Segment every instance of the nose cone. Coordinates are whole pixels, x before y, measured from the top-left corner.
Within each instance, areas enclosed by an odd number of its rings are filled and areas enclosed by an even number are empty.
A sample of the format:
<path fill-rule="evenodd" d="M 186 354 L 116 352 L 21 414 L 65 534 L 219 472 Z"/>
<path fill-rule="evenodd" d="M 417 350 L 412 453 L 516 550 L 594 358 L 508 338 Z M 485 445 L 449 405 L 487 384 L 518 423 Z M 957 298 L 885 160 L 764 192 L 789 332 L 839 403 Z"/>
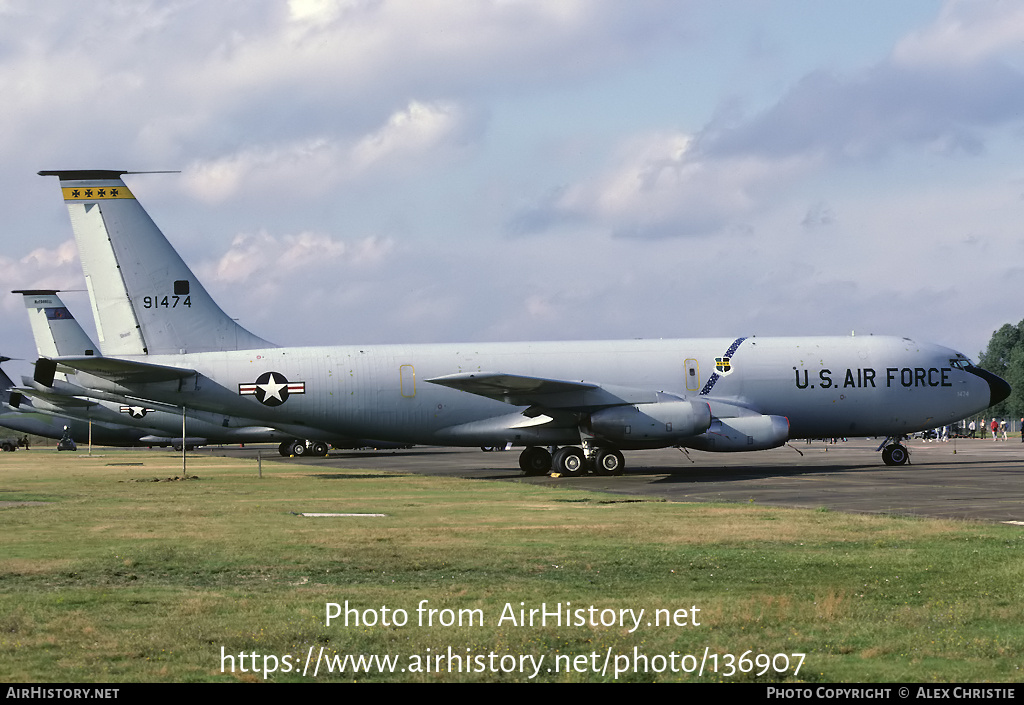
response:
<path fill-rule="evenodd" d="M 986 370 L 973 366 L 969 366 L 967 371 L 983 379 L 988 383 L 990 391 L 990 399 L 989 406 L 995 405 L 1004 400 L 1011 394 L 1011 386 L 1004 380 L 998 376 Z"/>

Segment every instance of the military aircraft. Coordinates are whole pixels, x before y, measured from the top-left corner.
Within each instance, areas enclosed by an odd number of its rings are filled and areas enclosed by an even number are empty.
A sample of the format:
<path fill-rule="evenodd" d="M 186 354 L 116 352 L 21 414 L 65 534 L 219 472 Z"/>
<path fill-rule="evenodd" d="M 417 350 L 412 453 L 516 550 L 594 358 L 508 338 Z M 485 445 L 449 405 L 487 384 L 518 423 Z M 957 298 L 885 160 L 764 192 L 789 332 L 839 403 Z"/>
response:
<path fill-rule="evenodd" d="M 143 429 L 129 427 L 119 424 L 113 425 L 96 420 L 91 423 L 86 410 L 84 418 L 62 415 L 57 408 L 28 398 L 16 389 L 14 383 L 4 371 L 0 368 L 0 426 L 21 432 L 59 440 L 67 430 L 71 438 L 81 444 L 91 440 L 97 444 L 115 446 L 145 445 L 139 440 L 147 432 Z M 11 358 L 0 357 L 0 364 Z M 89 405 L 83 404 L 81 412 Z"/>
<path fill-rule="evenodd" d="M 182 409 L 154 401 L 145 403 L 122 396 L 83 387 L 59 371 L 52 385 L 44 386 L 33 380 L 24 380 L 27 386 L 17 390 L 32 398 L 36 410 L 49 412 L 65 418 L 106 423 L 111 429 L 120 425 L 143 430 L 144 435 L 130 434 L 142 445 L 172 446 L 180 450 L 183 438 L 187 449 L 207 444 L 278 442 L 281 455 L 328 454 L 328 441 L 296 439 L 290 434 L 250 420 L 201 410 L 190 410 L 186 415 L 185 436 L 183 432 Z M 60 298 L 57 290 L 16 290 L 11 293 L 22 294 L 39 356 L 52 358 L 80 355 L 92 356 L 97 354 L 97 347 Z M 321 432 L 334 446 L 346 448 L 376 445 L 372 441 L 344 438 L 328 432 Z"/>
<path fill-rule="evenodd" d="M 794 437 L 885 436 L 883 459 L 887 464 L 907 463 L 908 451 L 899 441 L 913 431 L 953 423 L 1007 397 L 1010 389 L 1005 381 L 973 365 L 965 355 L 938 345 L 889 336 L 643 340 L 583 342 L 463 343 L 288 348 L 271 344 L 240 326 L 217 306 L 121 179 L 128 171 L 43 171 L 59 178 L 93 305 L 103 356 L 42 356 L 36 365 L 35 381 L 50 386 L 58 364 L 77 371 L 82 384 L 116 394 L 255 419 L 281 429 L 329 429 L 340 434 L 419 444 L 458 446 L 521 445 L 520 465 L 526 474 L 620 474 L 626 465 L 622 451 L 673 446 L 723 452 L 776 448 Z"/>
<path fill-rule="evenodd" d="M 245 443 L 289 440 L 290 436 L 267 426 L 201 411 L 194 411 L 186 416 L 184 427 L 180 409 L 161 403 L 144 404 L 126 398 L 84 388 L 62 373 L 58 373 L 52 387 L 44 387 L 33 380 L 26 380 L 27 387 L 18 390 L 32 398 L 35 408 L 75 419 L 105 423 L 112 427 L 124 426 L 143 431 L 133 434 L 139 445 L 167 446 L 191 448 L 212 443 Z M 53 357 L 96 354 L 97 347 L 54 290 L 14 290 L 23 296 L 39 357 Z"/>

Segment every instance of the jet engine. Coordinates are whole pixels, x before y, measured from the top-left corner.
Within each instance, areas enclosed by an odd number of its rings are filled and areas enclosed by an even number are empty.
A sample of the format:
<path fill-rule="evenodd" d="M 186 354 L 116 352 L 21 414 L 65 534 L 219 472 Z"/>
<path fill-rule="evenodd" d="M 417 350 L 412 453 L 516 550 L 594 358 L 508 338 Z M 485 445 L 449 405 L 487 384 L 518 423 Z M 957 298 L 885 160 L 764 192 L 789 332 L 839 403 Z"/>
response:
<path fill-rule="evenodd" d="M 705 432 L 693 439 L 689 439 L 683 444 L 687 447 L 714 452 L 731 452 L 761 450 L 782 446 L 789 438 L 789 422 L 786 417 L 769 415 L 753 415 L 720 419 L 716 418 Z"/>
<path fill-rule="evenodd" d="M 607 440 L 619 447 L 661 447 L 701 433 L 708 429 L 712 422 L 711 412 L 707 403 L 681 400 L 609 407 L 592 413 L 590 417 L 590 429 L 594 434 Z"/>

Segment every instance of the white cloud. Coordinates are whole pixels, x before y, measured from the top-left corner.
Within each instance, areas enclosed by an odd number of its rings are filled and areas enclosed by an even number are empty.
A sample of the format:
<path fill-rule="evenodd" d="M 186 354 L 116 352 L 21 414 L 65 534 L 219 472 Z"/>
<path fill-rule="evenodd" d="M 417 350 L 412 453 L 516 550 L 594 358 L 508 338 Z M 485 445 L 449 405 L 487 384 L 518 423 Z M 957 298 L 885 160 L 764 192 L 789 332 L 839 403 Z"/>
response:
<path fill-rule="evenodd" d="M 336 0 L 288 0 L 289 14 L 289 20 L 300 24 L 305 23 L 316 26 L 328 25 L 339 17 L 344 5 L 353 6 L 352 2 L 343 3 Z"/>
<path fill-rule="evenodd" d="M 333 170 L 341 159 L 341 146 L 324 139 L 313 139 L 271 146 L 254 146 L 211 160 L 194 162 L 185 172 L 185 189 L 197 198 L 214 204 L 235 196 L 242 188 L 291 192 L 308 188 L 308 174 L 318 174 L 318 180 Z"/>
<path fill-rule="evenodd" d="M 0 279 L 12 288 L 27 289 L 66 289 L 84 286 L 84 279 L 79 263 L 77 249 L 72 238 L 52 248 L 40 247 L 17 259 L 0 255 Z M 1 298 L 4 308 L 9 311 L 20 310 L 23 306 L 20 298 L 8 295 Z"/>
<path fill-rule="evenodd" d="M 735 155 L 714 159 L 695 151 L 693 137 L 679 133 L 663 133 L 630 140 L 623 147 L 617 164 L 594 178 L 563 189 L 544 205 L 520 216 L 518 223 L 526 230 L 540 229 L 562 221 L 590 222 L 616 235 L 632 237 L 661 237 L 707 235 L 728 227 L 742 227 L 745 220 L 766 207 L 769 197 L 777 195 L 778 187 L 813 167 L 813 162 L 800 156 L 772 159 L 759 155 Z"/>
<path fill-rule="evenodd" d="M 201 276 L 222 285 L 296 283 L 296 276 L 313 271 L 319 273 L 328 270 L 336 272 L 340 269 L 377 265 L 395 246 L 391 240 L 372 236 L 351 242 L 338 241 L 322 233 L 305 232 L 278 237 L 263 231 L 257 233 L 236 235 L 228 251 L 212 264 L 208 263 L 200 268 Z"/>
<path fill-rule="evenodd" d="M 92 146 L 166 159 L 180 153 L 210 155 L 262 145 L 276 145 L 322 138 L 332 141 L 355 140 L 392 108 L 418 96 L 421 104 L 494 95 L 514 86 L 536 88 L 592 76 L 603 68 L 614 68 L 671 35 L 684 16 L 670 0 L 646 0 L 629 4 L 606 0 L 506 1 L 421 0 L 413 3 L 382 0 L 295 0 L 287 5 L 270 0 L 247 2 L 243 13 L 231 4 L 183 2 L 102 3 L 90 6 L 66 1 L 45 14 L 26 0 L 9 0 L 0 33 L 3 66 L 0 88 L 8 108 L 0 119 L 0 148 L 35 142 L 24 138 L 57 112 L 63 117 L 63 131 L 49 136 L 61 150 L 87 152 Z M 153 127 L 172 126 L 170 133 Z"/>
<path fill-rule="evenodd" d="M 933 24 L 898 43 L 892 55 L 848 75 L 822 69 L 810 70 L 768 107 L 746 117 L 731 110 L 716 114 L 703 128 L 690 133 L 666 132 L 623 139 L 618 156 L 603 170 L 557 189 L 513 219 L 513 230 L 540 231 L 562 224 L 583 224 L 619 235 L 650 238 L 750 232 L 756 219 L 825 174 L 840 174 L 907 155 L 952 159 L 983 157 L 991 141 L 1006 127 L 1024 129 L 1024 10 L 1018 3 L 993 0 L 989 2 L 950 2 Z M 817 213 L 817 223 L 830 222 L 831 212 Z M 820 199 L 820 194 L 803 195 L 801 201 Z"/>
<path fill-rule="evenodd" d="M 359 173 L 383 162 L 406 161 L 433 152 L 443 145 L 451 146 L 463 135 L 466 122 L 464 112 L 454 103 L 445 102 L 427 103 L 412 101 L 406 108 L 391 115 L 385 126 L 360 140 L 351 150 L 352 167 Z"/>
<path fill-rule="evenodd" d="M 195 162 L 186 171 L 186 190 L 195 197 L 210 203 L 221 202 L 234 196 L 241 190 L 294 197 L 316 195 L 370 172 L 407 174 L 449 159 L 463 149 L 474 123 L 460 106 L 450 102 L 425 102 L 411 101 L 407 107 L 392 114 L 384 125 L 357 141 L 323 137 L 271 145 L 250 146 L 215 159 Z"/>
<path fill-rule="evenodd" d="M 980 2 L 976 0 L 951 0 L 944 6 L 935 22 L 920 30 L 911 33 L 896 45 L 892 56 L 896 63 L 911 66 L 931 65 L 942 66 L 974 64 L 1008 54 L 1020 59 L 1024 48 L 1024 6 L 1016 0 L 994 0 Z"/>

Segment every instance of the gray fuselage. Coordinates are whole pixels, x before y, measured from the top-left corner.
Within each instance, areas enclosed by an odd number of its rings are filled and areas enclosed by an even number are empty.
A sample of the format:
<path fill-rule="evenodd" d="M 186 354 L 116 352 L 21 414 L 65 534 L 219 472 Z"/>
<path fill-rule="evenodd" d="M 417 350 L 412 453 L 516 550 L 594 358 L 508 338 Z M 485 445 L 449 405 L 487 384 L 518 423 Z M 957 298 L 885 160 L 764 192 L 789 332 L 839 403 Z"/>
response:
<path fill-rule="evenodd" d="M 620 404 L 644 404 L 658 391 L 693 401 L 706 401 L 717 419 L 748 413 L 786 417 L 791 438 L 863 435 L 897 436 L 958 421 L 989 406 L 1000 391 L 993 386 L 1004 382 L 972 367 L 964 356 L 944 347 L 892 336 L 646 340 L 576 342 L 431 344 L 287 348 L 137 357 L 147 363 L 195 369 L 198 375 L 179 381 L 120 386 L 97 376 L 90 379 L 92 385 L 186 407 L 259 419 L 276 428 L 327 429 L 338 434 L 420 444 L 470 445 L 509 442 L 519 445 L 578 443 L 578 423 L 555 419 L 548 424 L 480 423 L 489 419 L 522 418 L 525 408 L 424 381 L 458 373 L 497 373 L 586 382 L 614 389 Z M 252 387 L 269 372 L 274 382 L 292 385 L 266 405 Z"/>

